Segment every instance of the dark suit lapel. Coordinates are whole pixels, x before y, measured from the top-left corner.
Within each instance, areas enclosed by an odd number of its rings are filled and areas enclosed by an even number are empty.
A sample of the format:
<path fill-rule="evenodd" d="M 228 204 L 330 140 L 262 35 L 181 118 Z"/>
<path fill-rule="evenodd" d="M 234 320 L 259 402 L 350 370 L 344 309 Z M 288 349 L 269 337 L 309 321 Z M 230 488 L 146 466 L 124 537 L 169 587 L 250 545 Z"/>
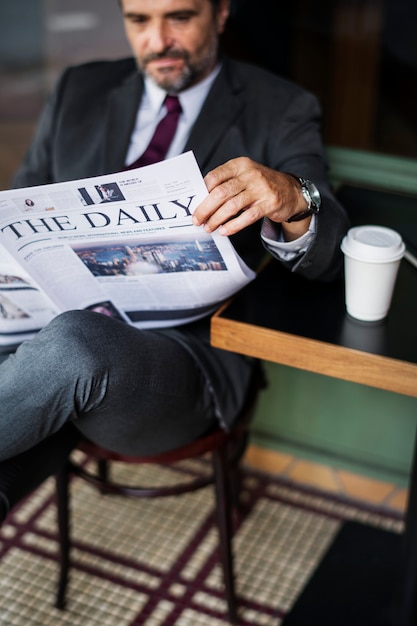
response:
<path fill-rule="evenodd" d="M 243 106 L 242 92 L 245 88 L 244 83 L 233 72 L 229 72 L 230 61 L 225 60 L 223 66 L 210 91 L 202 109 L 195 123 L 184 150 L 193 150 L 200 166 L 203 171 L 219 142 L 238 115 Z M 103 144 L 104 171 L 109 172 L 121 171 L 124 167 L 125 158 L 136 119 L 138 107 L 143 91 L 143 84 L 136 68 L 129 77 L 119 86 L 115 88 L 109 96 L 107 114 L 103 124 L 104 139 Z"/>
<path fill-rule="evenodd" d="M 201 169 L 204 170 L 213 152 L 217 147 L 221 139 L 238 115 L 244 105 L 241 95 L 245 85 L 229 72 L 229 61 L 225 60 L 221 71 L 213 84 L 201 111 L 196 121 L 184 150 L 193 150 Z"/>
<path fill-rule="evenodd" d="M 109 172 L 121 171 L 124 167 L 126 154 L 136 119 L 139 104 L 143 89 L 141 80 L 136 69 L 122 84 L 113 90 L 109 97 L 107 116 L 103 127 L 105 131 L 104 148 L 105 170 Z"/>

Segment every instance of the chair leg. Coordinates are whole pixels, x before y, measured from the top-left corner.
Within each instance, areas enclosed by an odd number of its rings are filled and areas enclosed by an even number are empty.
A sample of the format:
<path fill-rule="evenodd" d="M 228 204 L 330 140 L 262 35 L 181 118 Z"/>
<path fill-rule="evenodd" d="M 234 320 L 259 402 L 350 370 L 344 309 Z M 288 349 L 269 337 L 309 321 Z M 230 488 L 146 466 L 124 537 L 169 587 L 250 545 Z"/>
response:
<path fill-rule="evenodd" d="M 59 562 L 60 570 L 56 600 L 55 606 L 59 609 L 65 609 L 65 599 L 70 563 L 70 518 L 69 495 L 69 490 L 70 468 L 69 463 L 66 463 L 55 476 L 56 487 L 57 520 L 58 526 L 59 548 Z"/>
<path fill-rule="evenodd" d="M 233 507 L 240 513 L 244 513 L 247 508 L 242 498 L 243 484 L 243 474 L 241 460 L 247 447 L 248 439 L 248 433 L 244 432 L 234 444 L 232 450 L 232 455 L 229 459 L 229 474 L 231 483 Z"/>
<path fill-rule="evenodd" d="M 99 478 L 101 483 L 99 488 L 99 492 L 103 495 L 108 494 L 109 490 L 105 488 L 109 478 L 109 474 L 110 470 L 108 461 L 104 459 L 97 459 L 97 474 Z"/>
<path fill-rule="evenodd" d="M 216 507 L 219 531 L 220 557 L 223 569 L 224 582 L 230 623 L 237 624 L 237 602 L 235 588 L 232 543 L 233 529 L 232 512 L 232 492 L 230 478 L 228 474 L 228 461 L 226 449 L 219 449 L 213 453 L 213 465 L 215 476 Z"/>

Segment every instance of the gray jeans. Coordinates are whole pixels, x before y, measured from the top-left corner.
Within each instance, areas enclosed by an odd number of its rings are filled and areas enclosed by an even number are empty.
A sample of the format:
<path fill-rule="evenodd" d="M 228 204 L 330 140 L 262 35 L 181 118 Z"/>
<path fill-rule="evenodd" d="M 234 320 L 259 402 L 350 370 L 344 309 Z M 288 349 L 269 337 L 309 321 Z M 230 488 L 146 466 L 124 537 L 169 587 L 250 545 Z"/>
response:
<path fill-rule="evenodd" d="M 58 431 L 69 422 L 95 442 L 127 454 L 153 454 L 188 442 L 206 431 L 216 422 L 210 385 L 188 350 L 163 331 L 139 330 L 100 314 L 87 311 L 71 311 L 58 316 L 33 339 L 24 343 L 0 367 L 0 462 L 34 446 Z"/>

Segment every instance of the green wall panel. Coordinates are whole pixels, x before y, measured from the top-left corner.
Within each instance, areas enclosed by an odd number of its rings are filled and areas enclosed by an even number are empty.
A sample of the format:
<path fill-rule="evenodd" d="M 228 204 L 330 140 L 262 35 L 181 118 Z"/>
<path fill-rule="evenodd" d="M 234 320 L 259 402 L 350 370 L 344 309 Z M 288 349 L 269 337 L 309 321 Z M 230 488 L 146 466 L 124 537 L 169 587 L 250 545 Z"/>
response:
<path fill-rule="evenodd" d="M 265 367 L 269 384 L 261 397 L 254 420 L 252 440 L 260 445 L 359 473 L 401 484 L 407 482 L 412 455 L 417 418 L 417 399 L 404 396 L 369 387 L 266 362 Z"/>

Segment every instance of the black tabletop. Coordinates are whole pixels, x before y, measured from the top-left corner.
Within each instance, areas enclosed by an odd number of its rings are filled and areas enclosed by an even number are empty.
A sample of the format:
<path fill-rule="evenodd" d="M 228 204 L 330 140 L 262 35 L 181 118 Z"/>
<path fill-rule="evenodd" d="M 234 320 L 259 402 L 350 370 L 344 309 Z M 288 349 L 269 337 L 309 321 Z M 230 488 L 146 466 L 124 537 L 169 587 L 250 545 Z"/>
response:
<path fill-rule="evenodd" d="M 347 315 L 345 308 L 343 279 L 329 284 L 305 279 L 284 269 L 278 262 L 272 260 L 254 281 L 244 289 L 224 312 L 222 316 L 247 322 L 256 325 L 406 361 L 417 363 L 417 269 L 403 258 L 400 267 L 389 313 L 386 319 L 379 322 L 362 322 Z M 364 189 L 346 187 L 338 194 L 351 216 L 352 225 L 370 223 L 396 227 L 398 223 L 411 223 L 417 220 L 417 200 L 412 197 Z"/>

